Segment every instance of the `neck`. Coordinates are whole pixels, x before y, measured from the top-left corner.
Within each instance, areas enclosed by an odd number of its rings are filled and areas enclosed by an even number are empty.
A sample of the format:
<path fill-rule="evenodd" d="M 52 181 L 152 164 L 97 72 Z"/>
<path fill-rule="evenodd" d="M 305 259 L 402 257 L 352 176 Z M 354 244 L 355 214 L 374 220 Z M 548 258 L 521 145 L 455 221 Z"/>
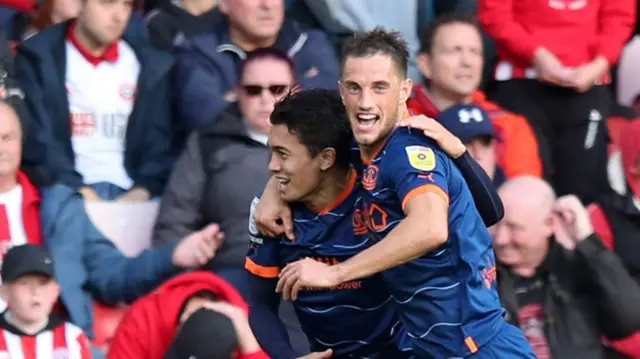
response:
<path fill-rule="evenodd" d="M 81 28 L 77 22 L 73 30 L 77 40 L 84 48 L 86 50 L 94 56 L 99 56 L 104 54 L 109 45 L 102 45 L 98 43 L 85 34 L 81 29 Z"/>
<path fill-rule="evenodd" d="M 16 316 L 12 315 L 10 311 L 7 311 L 4 315 L 7 322 L 26 334 L 31 335 L 35 334 L 43 330 L 48 324 L 50 318 L 47 317 L 40 321 L 34 322 L 30 322 L 22 320 Z"/>
<path fill-rule="evenodd" d="M 8 175 L 0 176 L 0 193 L 3 193 L 9 191 L 15 187 L 18 184 L 17 179 L 15 173 L 14 174 Z"/>
<path fill-rule="evenodd" d="M 512 272 L 519 276 L 524 278 L 528 278 L 533 277 L 536 273 L 538 269 L 544 261 L 549 251 L 549 242 L 548 241 L 543 250 L 541 250 L 533 256 L 525 263 L 517 265 L 511 267 Z"/>
<path fill-rule="evenodd" d="M 202 15 L 202 14 L 211 10 L 217 6 L 217 0 L 182 0 L 180 3 L 180 7 L 192 15 L 197 16 Z"/>
<path fill-rule="evenodd" d="M 436 107 L 439 111 L 443 111 L 456 104 L 461 103 L 471 103 L 471 96 L 460 98 L 462 97 L 452 95 L 446 91 L 442 91 L 434 87 L 430 87 L 424 86 L 423 90 L 425 94 L 431 101 Z"/>
<path fill-rule="evenodd" d="M 314 192 L 304 203 L 309 207 L 318 210 L 326 208 L 336 201 L 344 191 L 352 175 L 348 170 L 341 170 L 335 169 L 332 174 L 328 175 L 324 181 L 320 184 L 319 189 Z"/>
<path fill-rule="evenodd" d="M 244 51 L 249 52 L 261 48 L 265 48 L 273 46 L 275 44 L 277 37 L 275 37 L 264 39 L 250 39 L 247 35 L 246 37 L 243 33 L 232 26 L 230 28 L 230 37 L 233 44 L 239 47 Z"/>

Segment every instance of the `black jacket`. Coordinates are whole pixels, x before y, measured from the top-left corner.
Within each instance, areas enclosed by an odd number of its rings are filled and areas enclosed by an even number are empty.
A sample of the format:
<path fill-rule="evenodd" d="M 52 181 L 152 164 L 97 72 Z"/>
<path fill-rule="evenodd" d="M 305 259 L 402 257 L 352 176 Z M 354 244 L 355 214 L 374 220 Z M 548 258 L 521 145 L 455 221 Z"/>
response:
<path fill-rule="evenodd" d="M 545 299 L 543 305 L 546 318 L 545 334 L 554 359 L 599 359 L 622 358 L 619 354 L 610 352 L 602 343 L 603 335 L 613 340 L 627 337 L 640 329 L 640 287 L 630 276 L 617 256 L 607 250 L 596 235 L 591 235 L 578 245 L 572 253 L 553 242 L 545 261 L 538 272 L 544 279 Z M 514 288 L 514 278 L 508 267 L 498 266 L 498 288 L 502 304 L 507 312 L 507 320 L 518 327 L 518 305 Z"/>

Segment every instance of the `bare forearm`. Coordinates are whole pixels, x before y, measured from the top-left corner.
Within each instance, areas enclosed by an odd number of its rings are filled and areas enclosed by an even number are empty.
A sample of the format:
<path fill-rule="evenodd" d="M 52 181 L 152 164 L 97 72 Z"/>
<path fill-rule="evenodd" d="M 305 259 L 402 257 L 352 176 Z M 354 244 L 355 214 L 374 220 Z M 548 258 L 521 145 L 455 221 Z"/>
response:
<path fill-rule="evenodd" d="M 346 282 L 372 275 L 408 262 L 442 245 L 447 240 L 447 233 L 437 232 L 429 229 L 438 228 L 424 222 L 431 222 L 417 216 L 404 218 L 385 238 L 375 245 L 344 262 L 334 267 L 341 282 Z"/>

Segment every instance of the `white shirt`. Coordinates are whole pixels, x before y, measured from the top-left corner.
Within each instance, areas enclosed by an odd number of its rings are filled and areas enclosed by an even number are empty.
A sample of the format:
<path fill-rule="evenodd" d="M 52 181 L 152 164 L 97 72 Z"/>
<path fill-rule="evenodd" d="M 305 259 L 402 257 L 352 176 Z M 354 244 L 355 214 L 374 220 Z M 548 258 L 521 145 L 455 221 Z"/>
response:
<path fill-rule="evenodd" d="M 89 184 L 101 182 L 108 182 L 127 190 L 133 186 L 133 182 L 125 170 L 124 163 L 125 134 L 133 106 L 140 68 L 139 62 L 132 48 L 124 41 L 118 42 L 118 59 L 114 62 L 103 61 L 94 67 L 71 42 L 66 41 L 66 88 L 68 97 L 72 131 L 71 143 L 75 156 L 75 168 L 83 177 L 84 183 Z"/>
<path fill-rule="evenodd" d="M 21 185 L 17 185 L 7 192 L 0 193 L 0 261 L 9 249 L 14 246 L 25 244 L 28 242 L 23 220 L 23 189 Z"/>

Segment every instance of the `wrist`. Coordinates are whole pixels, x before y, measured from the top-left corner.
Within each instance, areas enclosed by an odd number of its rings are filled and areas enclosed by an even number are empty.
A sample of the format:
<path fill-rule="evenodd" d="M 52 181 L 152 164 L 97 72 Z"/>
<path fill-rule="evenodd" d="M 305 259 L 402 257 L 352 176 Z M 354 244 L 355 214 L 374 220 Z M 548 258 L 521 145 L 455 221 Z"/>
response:
<path fill-rule="evenodd" d="M 457 147 L 456 152 L 455 150 L 452 154 L 452 158 L 455 159 L 453 160 L 461 158 L 466 152 L 467 150 L 466 146 L 460 141 L 458 146 Z"/>
<path fill-rule="evenodd" d="M 348 281 L 347 274 L 347 270 L 345 267 L 344 262 L 339 264 L 335 265 L 329 267 L 331 271 L 331 275 L 332 281 L 334 285 L 338 285 L 345 282 L 346 281 Z"/>

